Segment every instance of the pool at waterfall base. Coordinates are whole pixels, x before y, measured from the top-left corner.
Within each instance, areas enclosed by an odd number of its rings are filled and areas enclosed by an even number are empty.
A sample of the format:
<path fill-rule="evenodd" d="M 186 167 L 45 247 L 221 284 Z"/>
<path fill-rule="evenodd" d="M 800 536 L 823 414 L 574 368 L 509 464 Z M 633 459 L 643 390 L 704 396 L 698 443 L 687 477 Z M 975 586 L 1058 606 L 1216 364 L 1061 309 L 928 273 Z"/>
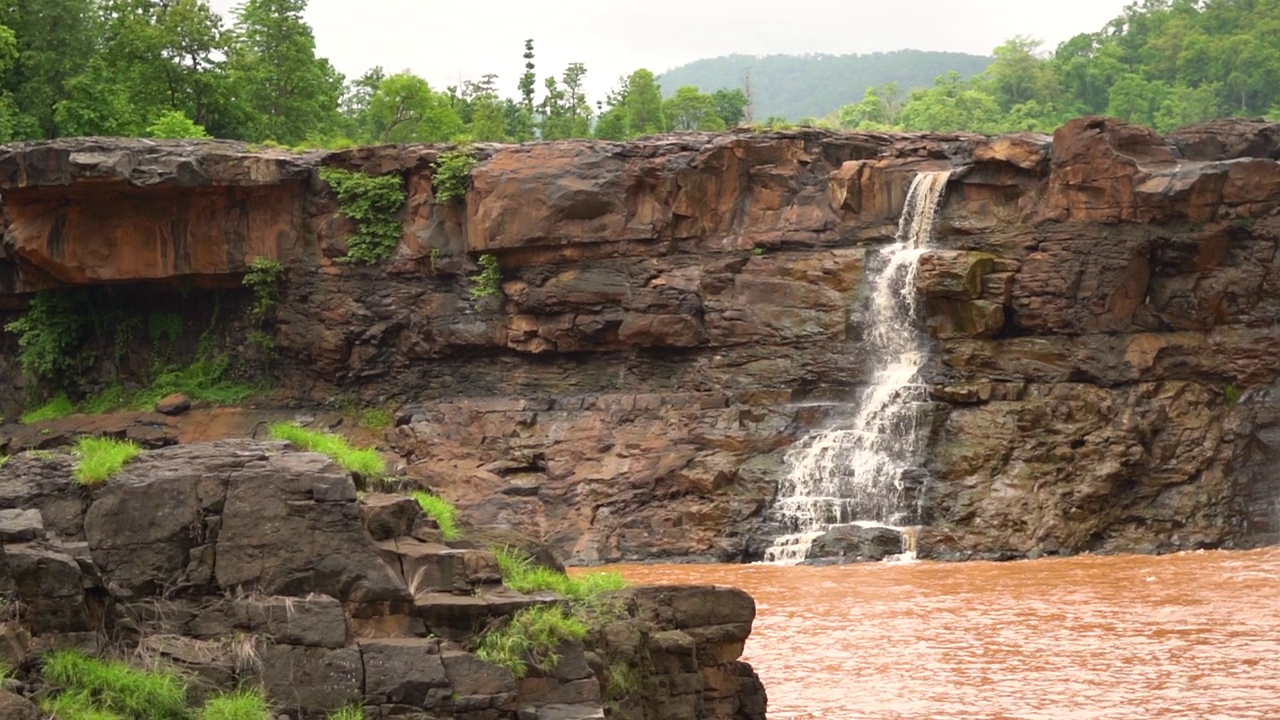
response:
<path fill-rule="evenodd" d="M 716 584 L 740 586 L 756 598 L 758 615 L 744 657 L 759 673 L 769 694 L 769 718 L 776 720 L 851 720 L 889 718 L 931 720 L 1186 720 L 1210 718 L 1237 720 L 1280 718 L 1280 548 L 1254 551 L 1203 551 L 1163 556 L 1084 556 L 1003 563 L 896 562 L 824 567 L 800 567 L 762 564 L 734 566 L 623 566 L 621 572 L 635 583 Z"/>

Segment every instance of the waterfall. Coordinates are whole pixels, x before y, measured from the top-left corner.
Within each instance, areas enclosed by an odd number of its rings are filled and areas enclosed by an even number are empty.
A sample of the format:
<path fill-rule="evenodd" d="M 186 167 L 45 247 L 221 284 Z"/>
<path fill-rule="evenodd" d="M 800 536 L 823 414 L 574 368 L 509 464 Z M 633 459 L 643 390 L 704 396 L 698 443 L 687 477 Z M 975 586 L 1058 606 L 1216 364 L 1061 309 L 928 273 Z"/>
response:
<path fill-rule="evenodd" d="M 852 416 L 798 442 L 785 457 L 788 471 L 771 514 L 791 533 L 777 539 L 764 557 L 767 562 L 798 562 L 804 559 L 812 542 L 832 526 L 852 524 L 908 525 L 917 522 L 920 514 L 918 486 L 924 472 L 919 468 L 927 439 L 927 390 L 917 376 L 926 359 L 923 337 L 918 327 L 918 295 L 915 284 L 919 256 L 927 249 L 950 172 L 918 174 L 911 184 L 894 244 L 882 248 L 871 268 L 880 268 L 877 274 L 869 274 L 872 290 L 865 341 L 871 366 L 871 382 L 860 396 Z"/>

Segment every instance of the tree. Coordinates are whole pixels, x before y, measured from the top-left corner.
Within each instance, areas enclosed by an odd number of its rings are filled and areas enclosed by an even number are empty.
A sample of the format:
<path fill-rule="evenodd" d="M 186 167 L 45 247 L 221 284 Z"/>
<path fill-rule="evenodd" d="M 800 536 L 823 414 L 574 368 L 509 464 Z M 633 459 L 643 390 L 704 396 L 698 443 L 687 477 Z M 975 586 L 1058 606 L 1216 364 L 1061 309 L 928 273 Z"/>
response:
<path fill-rule="evenodd" d="M 1036 55 L 1042 42 L 1025 36 L 1016 36 L 994 50 L 994 60 L 986 72 L 991 80 L 993 93 L 1003 109 L 1008 110 L 1014 106 L 1031 101 L 1047 102 L 1052 99 L 1049 87 L 1057 82 L 1049 63 Z"/>
<path fill-rule="evenodd" d="M 745 118 L 749 99 L 743 89 L 721 89 L 712 94 L 715 102 L 715 113 L 724 123 L 726 127 L 735 127 L 742 123 Z"/>
<path fill-rule="evenodd" d="M 497 92 L 497 76 L 493 74 L 485 74 L 479 82 L 468 81 L 464 83 L 463 98 L 468 107 L 467 134 L 471 140 L 500 142 L 507 139 L 504 105 Z"/>
<path fill-rule="evenodd" d="M 446 96 L 431 89 L 425 80 L 407 71 L 387 77 L 381 82 L 376 92 L 370 97 L 367 109 L 357 121 L 360 131 L 358 141 L 372 143 L 428 143 L 450 141 L 463 131 L 463 124 Z"/>
<path fill-rule="evenodd" d="M 238 9 L 228 61 L 236 92 L 252 116 L 255 140 L 272 140 L 293 145 L 301 142 L 308 137 L 329 132 L 338 125 L 338 103 L 342 93 L 342 78 L 326 60 L 316 57 L 314 36 L 302 16 L 307 4 L 307 0 L 248 0 Z"/>
<path fill-rule="evenodd" d="M 583 64 L 575 62 L 567 67 L 559 84 L 554 78 L 546 78 L 546 92 L 541 107 L 543 117 L 541 138 L 549 140 L 570 138 L 589 137 L 592 112 L 586 98 L 583 84 L 587 70 Z"/>
<path fill-rule="evenodd" d="M 716 102 L 713 96 L 701 93 L 694 86 L 685 86 L 677 89 L 675 94 L 665 101 L 663 109 L 671 129 L 678 131 L 713 131 L 725 129 L 725 122 L 716 112 Z"/>

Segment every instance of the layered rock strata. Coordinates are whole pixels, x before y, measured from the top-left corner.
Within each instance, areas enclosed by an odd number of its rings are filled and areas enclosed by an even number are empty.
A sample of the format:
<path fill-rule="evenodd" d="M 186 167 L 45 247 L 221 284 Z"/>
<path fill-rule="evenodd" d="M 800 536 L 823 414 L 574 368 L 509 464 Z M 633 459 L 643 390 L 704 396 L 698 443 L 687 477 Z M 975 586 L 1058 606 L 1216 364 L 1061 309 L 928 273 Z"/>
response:
<path fill-rule="evenodd" d="M 933 251 L 922 259 L 919 280 L 932 347 L 925 376 L 936 402 L 920 552 L 950 558 L 1229 547 L 1275 541 L 1280 526 L 1277 474 L 1277 238 L 1280 234 L 1280 126 L 1252 121 L 1223 122 L 1162 135 L 1111 120 L 1084 117 L 1047 136 L 838 134 L 819 131 L 682 136 L 623 143 L 567 142 L 481 147 L 465 202 L 435 204 L 432 183 L 437 147 L 389 147 L 304 155 L 204 143 L 81 140 L 10 146 L 0 156 L 6 232 L 0 266 L 0 306 L 17 314 L 30 291 L 77 284 L 163 282 L 234 286 L 255 256 L 281 259 L 289 268 L 283 301 L 271 325 L 278 396 L 315 404 L 343 396 L 402 409 L 387 442 L 414 476 L 488 522 L 513 524 L 546 539 L 572 563 L 687 558 L 734 560 L 755 557 L 776 529 L 766 519 L 790 443 L 828 421 L 864 384 L 864 269 L 876 248 L 892 239 L 908 185 L 918 171 L 952 169 Z M 338 263 L 353 228 L 315 172 L 321 165 L 403 177 L 407 193 L 401 242 L 390 261 L 372 268 Z M 503 277 L 499 297 L 474 299 L 469 291 L 481 253 L 496 257 Z M 29 389 L 9 380 L 0 390 L 0 404 L 14 412 Z M 0 372 L 17 377 L 11 336 L 0 353 Z"/>

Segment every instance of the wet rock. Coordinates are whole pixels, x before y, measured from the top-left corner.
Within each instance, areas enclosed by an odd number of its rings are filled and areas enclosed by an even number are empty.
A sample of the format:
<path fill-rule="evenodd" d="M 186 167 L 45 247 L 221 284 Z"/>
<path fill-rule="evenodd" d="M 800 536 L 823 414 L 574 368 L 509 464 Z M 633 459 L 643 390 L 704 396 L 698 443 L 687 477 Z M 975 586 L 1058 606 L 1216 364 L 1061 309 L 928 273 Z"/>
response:
<path fill-rule="evenodd" d="M 192 403 L 189 397 L 181 393 L 177 393 L 165 397 L 158 401 L 155 406 L 155 411 L 165 415 L 179 415 L 186 412 L 191 409 Z"/>
<path fill-rule="evenodd" d="M 37 707 L 28 700 L 7 690 L 0 689 L 0 716 L 9 720 L 39 720 L 41 716 Z"/>
<path fill-rule="evenodd" d="M 865 527 L 854 525 L 846 525 L 832 528 L 821 536 L 814 540 L 806 559 L 806 564 L 824 564 L 828 562 L 878 562 L 904 551 L 902 531 L 887 527 Z"/>

